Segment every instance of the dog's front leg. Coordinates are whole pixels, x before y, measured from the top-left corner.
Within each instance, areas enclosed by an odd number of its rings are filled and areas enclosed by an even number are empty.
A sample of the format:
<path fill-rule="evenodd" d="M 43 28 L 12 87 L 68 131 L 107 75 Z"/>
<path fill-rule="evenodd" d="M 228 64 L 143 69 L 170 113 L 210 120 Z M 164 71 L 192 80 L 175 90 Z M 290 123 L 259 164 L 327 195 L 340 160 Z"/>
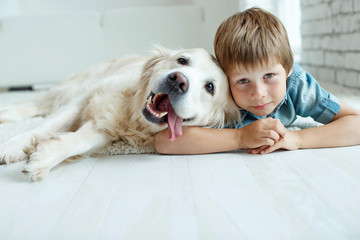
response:
<path fill-rule="evenodd" d="M 34 152 L 30 153 L 29 159 L 25 162 L 23 173 L 25 173 L 30 181 L 35 181 L 40 180 L 47 176 L 49 172 L 52 168 L 68 158 L 94 151 L 96 149 L 104 146 L 111 141 L 111 138 L 103 132 L 96 130 L 93 122 L 89 121 L 75 132 L 70 132 L 55 136 L 45 141 L 38 143 L 35 147 Z"/>
<path fill-rule="evenodd" d="M 6 141 L 0 144 L 0 164 L 8 164 L 20 161 L 25 160 L 27 157 L 23 150 L 23 149 L 32 145 L 33 141 L 38 141 L 43 139 L 47 139 L 56 132 L 61 131 L 67 131 L 78 115 L 80 110 L 81 110 L 78 104 L 75 104 L 63 107 L 57 111 L 46 117 L 38 126 L 31 130 L 26 132 L 21 133 L 10 138 Z"/>

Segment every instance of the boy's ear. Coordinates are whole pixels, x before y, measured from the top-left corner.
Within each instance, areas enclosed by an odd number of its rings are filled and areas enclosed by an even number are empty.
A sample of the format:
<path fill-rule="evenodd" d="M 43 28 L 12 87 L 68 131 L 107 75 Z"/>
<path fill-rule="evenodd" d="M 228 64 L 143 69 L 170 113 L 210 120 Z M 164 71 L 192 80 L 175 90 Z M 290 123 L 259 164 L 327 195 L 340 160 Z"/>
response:
<path fill-rule="evenodd" d="M 293 70 L 293 68 L 291 68 L 289 72 L 287 77 L 288 77 L 292 74 Z"/>

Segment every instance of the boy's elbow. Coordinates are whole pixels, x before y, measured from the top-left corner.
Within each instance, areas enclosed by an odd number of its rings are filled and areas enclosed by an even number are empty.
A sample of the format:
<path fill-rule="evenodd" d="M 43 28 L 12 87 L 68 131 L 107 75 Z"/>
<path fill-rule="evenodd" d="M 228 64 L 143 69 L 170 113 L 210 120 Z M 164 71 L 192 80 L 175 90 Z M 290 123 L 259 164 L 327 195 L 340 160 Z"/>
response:
<path fill-rule="evenodd" d="M 169 140 L 169 136 L 168 129 L 166 129 L 162 131 L 155 135 L 154 143 L 156 152 L 160 154 L 188 154 L 194 150 L 190 149 L 189 150 L 189 145 L 191 145 L 190 140 L 192 138 L 198 134 L 198 127 L 185 127 L 187 128 L 183 128 L 182 135 L 174 141 Z"/>
<path fill-rule="evenodd" d="M 166 144 L 166 142 L 164 140 L 162 135 L 160 134 L 162 133 L 158 133 L 155 137 L 155 143 L 154 141 L 155 146 L 155 149 L 157 153 L 162 154 L 167 154 L 166 149 L 167 149 Z"/>

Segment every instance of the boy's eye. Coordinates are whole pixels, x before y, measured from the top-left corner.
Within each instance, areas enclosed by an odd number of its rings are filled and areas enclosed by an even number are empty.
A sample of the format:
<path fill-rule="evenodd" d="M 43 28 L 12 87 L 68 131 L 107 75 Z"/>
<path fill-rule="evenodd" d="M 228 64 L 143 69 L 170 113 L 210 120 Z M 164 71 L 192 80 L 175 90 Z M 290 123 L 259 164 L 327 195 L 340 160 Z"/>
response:
<path fill-rule="evenodd" d="M 249 82 L 249 80 L 247 79 L 240 79 L 238 82 L 238 83 L 243 84 L 245 84 Z"/>
<path fill-rule="evenodd" d="M 264 75 L 264 79 L 272 78 L 274 75 L 273 73 L 269 73 Z"/>

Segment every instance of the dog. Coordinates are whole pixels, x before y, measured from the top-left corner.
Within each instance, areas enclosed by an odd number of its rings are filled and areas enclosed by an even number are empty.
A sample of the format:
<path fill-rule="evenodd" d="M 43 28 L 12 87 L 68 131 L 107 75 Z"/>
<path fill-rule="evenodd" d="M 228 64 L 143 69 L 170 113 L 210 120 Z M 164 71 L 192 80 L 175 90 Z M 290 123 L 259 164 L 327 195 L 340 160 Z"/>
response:
<path fill-rule="evenodd" d="M 125 57 L 121 59 L 114 59 L 108 62 L 93 66 L 83 72 L 73 76 L 50 89 L 46 94 L 27 102 L 17 104 L 0 110 L 0 122 L 19 121 L 36 116 L 43 116 L 42 122 L 36 127 L 30 131 L 24 132 L 9 139 L 0 145 L 0 163 L 7 164 L 25 160 L 23 172 L 30 181 L 41 180 L 47 176 L 53 167 L 66 160 L 95 153 L 114 142 L 127 144 L 133 146 L 150 146 L 154 144 L 154 137 L 158 132 L 169 128 L 169 139 L 173 141 L 182 135 L 182 126 L 200 126 L 221 128 L 226 124 L 231 124 L 238 120 L 240 112 L 231 96 L 226 76 L 213 56 L 205 50 L 200 48 L 171 50 L 157 45 L 149 55 Z"/>

